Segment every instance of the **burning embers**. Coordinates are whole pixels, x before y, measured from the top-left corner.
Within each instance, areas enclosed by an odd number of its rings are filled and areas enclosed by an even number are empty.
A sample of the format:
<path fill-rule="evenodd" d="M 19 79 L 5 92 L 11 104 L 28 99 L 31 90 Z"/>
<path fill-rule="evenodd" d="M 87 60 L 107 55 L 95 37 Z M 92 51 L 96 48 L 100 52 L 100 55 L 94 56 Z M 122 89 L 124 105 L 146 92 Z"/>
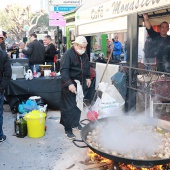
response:
<path fill-rule="evenodd" d="M 141 168 L 137 167 L 136 167 L 130 164 L 127 164 L 114 162 L 97 154 L 91 150 L 89 148 L 87 155 L 89 156 L 89 160 L 88 157 L 85 162 L 86 162 L 87 168 L 86 166 L 86 170 L 91 169 L 91 170 L 95 168 L 95 169 L 96 170 L 96 168 L 99 168 L 99 170 L 170 170 L 170 164 L 164 165 L 158 165 L 153 167 L 147 168 L 139 167 Z"/>

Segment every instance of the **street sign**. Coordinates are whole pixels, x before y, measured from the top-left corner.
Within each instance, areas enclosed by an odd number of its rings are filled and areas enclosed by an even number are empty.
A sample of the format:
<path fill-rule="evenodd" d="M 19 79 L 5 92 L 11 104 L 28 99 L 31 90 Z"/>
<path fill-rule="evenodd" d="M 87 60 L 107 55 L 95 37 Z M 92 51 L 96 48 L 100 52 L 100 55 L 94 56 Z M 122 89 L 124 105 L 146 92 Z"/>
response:
<path fill-rule="evenodd" d="M 49 26 L 66 26 L 66 20 L 49 20 Z"/>
<path fill-rule="evenodd" d="M 24 25 L 24 31 L 28 31 L 30 27 L 28 25 Z"/>
<path fill-rule="evenodd" d="M 75 9 L 77 7 L 75 6 L 54 6 L 54 11 L 59 12 L 68 12 Z"/>
<path fill-rule="evenodd" d="M 49 15 L 49 19 L 64 19 L 64 15 L 63 17 L 61 13 L 54 12 L 50 12 Z"/>
<path fill-rule="evenodd" d="M 80 0 L 49 0 L 49 5 L 72 5 L 73 6 L 80 5 Z"/>

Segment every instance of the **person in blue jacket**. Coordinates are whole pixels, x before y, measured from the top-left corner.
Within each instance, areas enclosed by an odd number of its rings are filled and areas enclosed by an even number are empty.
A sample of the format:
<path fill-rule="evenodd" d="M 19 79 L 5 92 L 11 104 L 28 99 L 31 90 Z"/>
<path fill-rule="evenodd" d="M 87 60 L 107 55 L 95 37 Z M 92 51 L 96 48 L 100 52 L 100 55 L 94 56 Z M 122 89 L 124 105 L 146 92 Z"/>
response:
<path fill-rule="evenodd" d="M 120 41 L 118 41 L 118 36 L 115 36 L 113 44 L 114 44 L 113 56 L 113 60 L 121 60 L 120 57 L 120 56 L 122 52 L 122 45 Z"/>

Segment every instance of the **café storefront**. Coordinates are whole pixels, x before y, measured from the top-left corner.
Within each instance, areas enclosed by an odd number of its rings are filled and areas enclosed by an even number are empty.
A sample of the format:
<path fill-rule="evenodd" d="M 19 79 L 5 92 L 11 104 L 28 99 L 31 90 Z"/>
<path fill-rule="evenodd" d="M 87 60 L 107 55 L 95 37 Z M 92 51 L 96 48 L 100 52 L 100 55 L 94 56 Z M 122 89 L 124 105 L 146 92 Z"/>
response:
<path fill-rule="evenodd" d="M 159 25 L 161 22 L 166 21 L 170 23 L 170 0 L 108 0 L 106 1 L 100 1 L 100 3 L 95 4 L 91 5 L 89 0 L 81 7 L 77 10 L 75 15 L 76 31 L 77 35 L 82 35 L 87 37 L 92 36 L 98 34 L 105 34 L 114 33 L 112 34 L 121 33 L 126 33 L 127 37 L 126 36 L 127 44 L 127 67 L 132 68 L 136 68 L 138 64 L 138 55 L 139 33 L 139 27 L 144 26 L 143 19 L 143 13 L 148 13 L 150 19 L 151 25 Z M 128 88 L 128 92 L 126 100 L 126 110 L 128 111 L 136 106 L 136 91 L 132 88 Z M 129 68 L 129 78 L 128 85 L 129 87 L 136 86 L 136 82 L 132 80 L 134 80 L 136 75 L 134 75 L 132 70 Z"/>

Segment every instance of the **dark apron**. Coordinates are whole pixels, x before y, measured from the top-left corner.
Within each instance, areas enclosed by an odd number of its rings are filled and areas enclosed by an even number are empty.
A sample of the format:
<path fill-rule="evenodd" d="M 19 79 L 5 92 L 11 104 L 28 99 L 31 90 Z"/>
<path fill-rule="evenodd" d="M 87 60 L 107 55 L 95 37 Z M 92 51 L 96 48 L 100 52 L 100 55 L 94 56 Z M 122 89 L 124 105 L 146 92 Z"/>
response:
<path fill-rule="evenodd" d="M 72 93 L 68 88 L 62 87 L 61 96 L 61 101 L 60 106 L 61 116 L 60 123 L 64 126 L 66 131 L 71 131 L 73 126 L 75 127 L 79 125 L 79 124 L 81 113 L 80 109 L 75 105 L 77 105 L 76 100 L 76 94 Z"/>

